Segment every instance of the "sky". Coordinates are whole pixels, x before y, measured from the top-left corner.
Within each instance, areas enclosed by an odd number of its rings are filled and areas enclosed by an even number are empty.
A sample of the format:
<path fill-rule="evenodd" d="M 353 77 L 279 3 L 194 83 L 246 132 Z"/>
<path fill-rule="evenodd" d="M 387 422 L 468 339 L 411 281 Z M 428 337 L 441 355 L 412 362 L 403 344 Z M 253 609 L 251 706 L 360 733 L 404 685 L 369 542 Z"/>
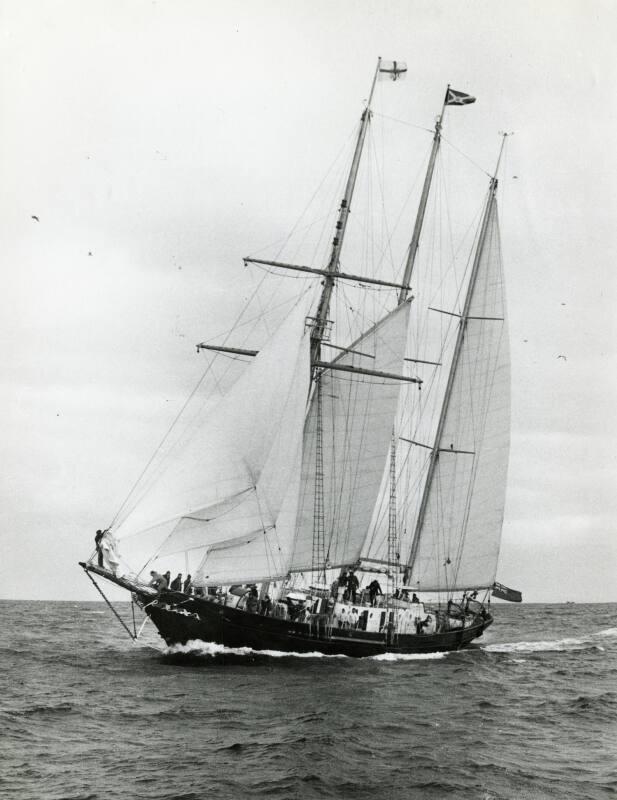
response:
<path fill-rule="evenodd" d="M 76 562 L 91 555 L 93 531 L 109 522 L 205 368 L 193 345 L 227 328 L 244 301 L 242 257 L 286 236 L 300 216 L 325 169 L 347 141 L 362 109 L 377 56 L 408 62 L 403 118 L 430 129 L 447 83 L 478 96 L 473 118 L 450 115 L 446 134 L 471 161 L 490 169 L 496 156 L 499 130 L 513 132 L 501 185 L 502 242 L 508 290 L 513 374 L 510 476 L 498 580 L 520 590 L 528 602 L 617 601 L 617 335 L 615 319 L 617 64 L 614 53 L 617 6 L 608 0 L 517 2 L 495 0 L 376 2 L 364 0 L 226 2 L 178 0 L 0 1 L 0 239 L 2 250 L 0 421 L 2 442 L 0 598 L 97 599 Z"/>

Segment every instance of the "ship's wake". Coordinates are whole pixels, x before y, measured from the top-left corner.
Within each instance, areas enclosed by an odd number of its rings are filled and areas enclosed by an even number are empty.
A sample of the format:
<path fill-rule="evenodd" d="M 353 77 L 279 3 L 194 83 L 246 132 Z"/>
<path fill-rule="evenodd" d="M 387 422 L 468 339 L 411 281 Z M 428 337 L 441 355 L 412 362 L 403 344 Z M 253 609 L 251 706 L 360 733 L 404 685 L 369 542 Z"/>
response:
<path fill-rule="evenodd" d="M 480 648 L 486 652 L 499 653 L 526 653 L 559 652 L 594 649 L 600 651 L 605 651 L 602 642 L 608 639 L 617 638 L 617 628 L 609 628 L 581 637 L 569 637 L 557 640 L 522 641 L 484 645 Z"/>
<path fill-rule="evenodd" d="M 215 643 L 198 640 L 191 640 L 185 645 L 174 645 L 167 648 L 164 652 L 164 656 L 194 659 L 216 659 L 245 658 L 254 660 L 258 658 L 313 659 L 352 659 L 348 656 L 341 654 L 325 654 L 317 651 L 303 652 L 268 650 L 256 650 L 249 647 L 228 647 Z M 398 661 L 431 660 L 445 657 L 446 653 L 399 654 L 393 653 L 386 653 L 368 657 L 364 660 L 385 661 L 393 662 Z"/>

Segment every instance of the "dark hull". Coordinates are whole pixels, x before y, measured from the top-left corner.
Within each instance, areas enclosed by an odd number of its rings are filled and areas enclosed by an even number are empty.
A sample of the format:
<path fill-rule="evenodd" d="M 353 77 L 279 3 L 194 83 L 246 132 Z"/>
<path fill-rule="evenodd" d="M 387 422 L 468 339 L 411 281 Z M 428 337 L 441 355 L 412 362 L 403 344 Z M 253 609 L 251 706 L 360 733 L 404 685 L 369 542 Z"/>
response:
<path fill-rule="evenodd" d="M 318 652 L 329 655 L 344 655 L 354 657 L 377 656 L 385 653 L 404 654 L 416 654 L 459 650 L 478 638 L 493 621 L 489 614 L 464 628 L 432 634 L 397 634 L 388 642 L 385 634 L 353 629 L 330 628 L 322 617 L 321 624 L 310 624 L 251 613 L 194 596 L 188 597 L 180 593 L 165 591 L 157 601 L 154 593 L 91 565 L 82 564 L 87 571 L 98 574 L 132 592 L 169 646 L 184 645 L 192 641 L 211 642 L 231 648 L 247 647 L 259 651 L 267 650 L 294 653 Z"/>
<path fill-rule="evenodd" d="M 386 653 L 410 654 L 451 651 L 461 649 L 483 634 L 484 629 L 493 622 L 490 616 L 478 623 L 465 628 L 441 633 L 396 636 L 388 643 L 384 634 L 350 629 L 331 628 L 295 622 L 254 614 L 195 598 L 190 604 L 184 604 L 180 610 L 166 605 L 150 605 L 145 610 L 168 645 L 184 645 L 193 640 L 212 642 L 231 648 L 248 647 L 254 650 L 266 650 L 303 653 L 316 652 L 333 655 L 337 654 L 355 657 L 375 656 Z"/>

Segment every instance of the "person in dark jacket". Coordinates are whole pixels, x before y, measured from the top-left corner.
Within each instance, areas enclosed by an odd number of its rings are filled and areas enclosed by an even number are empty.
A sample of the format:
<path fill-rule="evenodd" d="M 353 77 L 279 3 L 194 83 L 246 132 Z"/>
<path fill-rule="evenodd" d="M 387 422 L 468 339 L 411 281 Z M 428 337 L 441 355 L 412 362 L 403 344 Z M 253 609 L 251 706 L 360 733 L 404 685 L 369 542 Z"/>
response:
<path fill-rule="evenodd" d="M 379 583 L 375 578 L 369 585 L 368 587 L 370 603 L 373 608 L 376 604 L 376 599 L 378 595 L 383 595 L 383 592 Z"/>
<path fill-rule="evenodd" d="M 179 573 L 178 574 L 174 580 L 172 581 L 170 586 L 171 590 L 176 591 L 181 591 L 182 589 L 182 575 L 183 574 Z"/>
<path fill-rule="evenodd" d="M 104 532 L 100 529 L 96 531 L 94 539 L 95 543 L 96 550 L 98 558 L 98 567 L 104 567 L 103 555 L 103 551 L 101 546 L 101 542 L 104 536 Z"/>
<path fill-rule="evenodd" d="M 353 604 L 356 604 L 357 600 L 357 591 L 359 587 L 359 581 L 357 577 L 353 571 L 348 575 L 347 586 L 347 590 Z"/>
<path fill-rule="evenodd" d="M 192 578 L 190 574 L 189 573 L 186 578 L 183 585 L 183 590 L 185 594 L 191 594 L 192 592 Z"/>
<path fill-rule="evenodd" d="M 167 583 L 165 588 L 169 588 L 171 584 L 171 575 L 169 569 L 164 575 L 165 578 Z"/>
<path fill-rule="evenodd" d="M 258 613 L 259 607 L 259 602 L 258 593 L 256 587 L 253 587 L 249 593 L 246 602 L 246 610 L 251 613 Z"/>

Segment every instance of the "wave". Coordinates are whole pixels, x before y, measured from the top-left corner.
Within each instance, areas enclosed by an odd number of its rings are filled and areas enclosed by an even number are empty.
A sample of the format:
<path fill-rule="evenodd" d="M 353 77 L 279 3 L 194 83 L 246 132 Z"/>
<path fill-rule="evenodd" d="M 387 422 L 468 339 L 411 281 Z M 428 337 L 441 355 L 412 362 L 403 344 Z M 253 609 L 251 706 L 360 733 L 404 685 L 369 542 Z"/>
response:
<path fill-rule="evenodd" d="M 571 637 L 555 640 L 524 641 L 484 645 L 481 649 L 487 652 L 507 653 L 552 652 L 572 651 L 590 649 L 604 652 L 604 648 L 597 640 L 617 637 L 617 628 L 610 628 L 581 637 Z"/>
<path fill-rule="evenodd" d="M 28 708 L 21 712 L 21 716 L 26 716 L 42 714 L 68 713 L 73 711 L 73 705 L 67 702 L 62 702 L 58 704 L 46 705 L 38 705 Z"/>
<path fill-rule="evenodd" d="M 216 643 L 197 640 L 191 640 L 185 645 L 172 645 L 163 652 L 168 656 L 184 655 L 194 657 L 217 658 L 215 657 L 243 656 L 253 658 L 258 657 L 281 658 L 326 659 L 350 659 L 350 657 L 342 654 L 326 654 L 316 651 L 304 652 L 269 650 L 258 650 L 248 647 L 228 647 Z M 447 653 L 433 653 L 409 654 L 385 653 L 367 657 L 363 660 L 385 661 L 389 662 L 439 659 L 445 657 Z"/>
<path fill-rule="evenodd" d="M 598 637 L 603 637 L 608 638 L 617 637 L 617 627 L 612 627 L 614 628 L 609 628 L 598 632 L 592 635 Z"/>
<path fill-rule="evenodd" d="M 369 660 L 382 661 L 388 661 L 390 662 L 397 661 L 433 660 L 445 658 L 448 654 L 444 652 L 435 652 L 411 654 L 401 654 L 388 652 L 383 654 L 369 657 Z"/>

